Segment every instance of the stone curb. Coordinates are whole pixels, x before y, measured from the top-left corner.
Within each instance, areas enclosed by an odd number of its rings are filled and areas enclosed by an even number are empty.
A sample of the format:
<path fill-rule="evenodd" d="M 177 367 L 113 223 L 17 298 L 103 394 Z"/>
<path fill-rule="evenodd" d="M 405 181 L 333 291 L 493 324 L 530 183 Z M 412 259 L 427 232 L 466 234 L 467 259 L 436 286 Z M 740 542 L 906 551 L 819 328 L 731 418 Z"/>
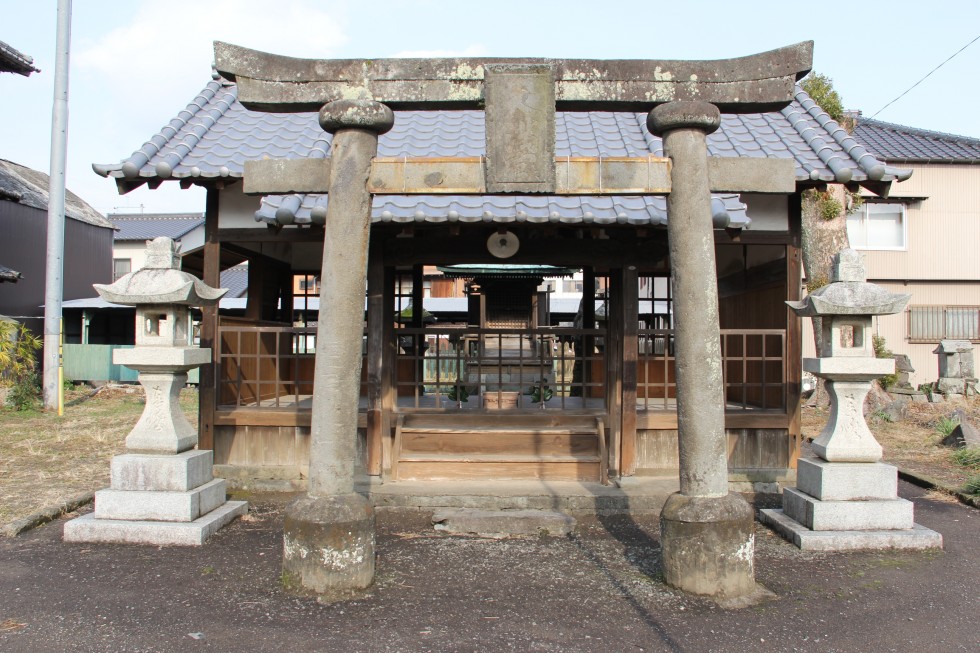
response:
<path fill-rule="evenodd" d="M 7 537 L 14 537 L 43 524 L 59 518 L 63 515 L 74 511 L 94 501 L 94 492 L 90 491 L 76 496 L 54 506 L 49 507 L 25 517 L 11 522 L 0 528 L 0 535 Z"/>
<path fill-rule="evenodd" d="M 980 508 L 980 497 L 967 494 L 951 487 L 933 478 L 899 468 L 898 472 L 899 478 L 920 487 L 928 489 L 936 489 L 951 494 L 957 498 L 960 502 L 975 508 Z"/>

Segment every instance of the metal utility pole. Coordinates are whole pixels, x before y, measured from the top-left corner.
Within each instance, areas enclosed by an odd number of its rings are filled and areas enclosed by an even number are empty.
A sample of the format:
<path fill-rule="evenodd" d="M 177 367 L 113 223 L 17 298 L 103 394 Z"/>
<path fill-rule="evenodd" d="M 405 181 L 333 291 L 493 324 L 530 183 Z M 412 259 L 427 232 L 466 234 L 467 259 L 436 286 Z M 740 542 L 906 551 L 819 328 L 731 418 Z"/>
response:
<path fill-rule="evenodd" d="M 43 393 L 45 409 L 63 411 L 63 393 L 61 379 L 61 352 L 65 207 L 65 178 L 67 143 L 71 0 L 58 0 L 56 54 L 52 118 L 49 191 L 46 256 L 43 379 Z"/>

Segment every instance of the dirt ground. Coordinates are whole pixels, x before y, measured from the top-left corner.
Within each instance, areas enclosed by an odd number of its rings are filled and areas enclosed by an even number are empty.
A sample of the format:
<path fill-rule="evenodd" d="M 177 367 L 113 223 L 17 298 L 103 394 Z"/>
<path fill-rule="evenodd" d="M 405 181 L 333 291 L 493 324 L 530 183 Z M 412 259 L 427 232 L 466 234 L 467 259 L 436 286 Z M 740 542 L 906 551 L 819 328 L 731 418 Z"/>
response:
<path fill-rule="evenodd" d="M 138 419 L 143 407 L 142 389 L 138 386 L 113 386 L 94 393 L 90 388 L 79 388 L 67 393 L 64 417 L 42 412 L 19 413 L 7 410 L 0 412 L 0 526 L 82 494 L 108 486 L 110 457 L 124 451 L 124 438 Z M 980 473 L 953 463 L 950 449 L 937 445 L 941 438 L 934 427 L 940 418 L 959 408 L 966 410 L 976 425 L 980 425 L 980 401 L 930 404 L 911 404 L 906 419 L 893 424 L 873 414 L 868 421 L 885 450 L 885 459 L 900 467 L 943 482 L 953 488 L 960 488 L 970 476 Z M 827 422 L 827 409 L 803 408 L 804 436 L 815 437 Z M 197 421 L 197 392 L 189 388 L 182 393 L 181 406 L 192 424 Z"/>
<path fill-rule="evenodd" d="M 771 601 L 741 610 L 723 610 L 712 602 L 672 590 L 662 582 L 657 515 L 580 517 L 575 533 L 567 538 L 536 537 L 495 540 L 445 535 L 433 530 L 428 514 L 378 511 L 377 584 L 359 600 L 327 605 L 285 593 L 281 584 L 283 498 L 251 497 L 250 516 L 218 532 L 204 547 L 146 547 L 119 545 L 70 545 L 61 541 L 62 521 L 47 524 L 16 538 L 0 539 L 0 651 L 42 653 L 237 651 L 372 652 L 476 651 L 737 653 L 974 652 L 979 650 L 976 548 L 980 511 L 954 502 L 939 501 L 902 482 L 900 492 L 915 503 L 916 521 L 943 534 L 944 551 L 908 552 L 884 551 L 842 554 L 802 552 L 757 523 L 755 566 L 757 580 L 776 595 Z"/>
<path fill-rule="evenodd" d="M 109 462 L 114 455 L 124 452 L 126 436 L 138 420 L 144 405 L 142 388 L 138 386 L 107 386 L 97 392 L 82 386 L 66 392 L 64 416 L 38 411 L 17 412 L 5 409 L 0 414 L 0 525 L 66 501 L 80 494 L 107 487 L 109 483 Z M 181 406 L 191 423 L 197 422 L 197 394 L 195 390 L 185 390 L 181 397 Z"/>
<path fill-rule="evenodd" d="M 868 416 L 869 426 L 884 450 L 884 460 L 902 469 L 940 482 L 947 487 L 961 489 L 968 479 L 980 473 L 980 469 L 972 469 L 957 464 L 952 458 L 953 450 L 940 444 L 943 437 L 937 429 L 941 419 L 951 417 L 956 409 L 967 412 L 973 425 L 980 427 L 980 400 L 975 398 L 936 403 L 912 403 L 907 405 L 907 413 L 901 421 L 890 422 L 879 411 Z M 816 438 L 827 423 L 829 409 L 803 407 L 803 437 Z"/>

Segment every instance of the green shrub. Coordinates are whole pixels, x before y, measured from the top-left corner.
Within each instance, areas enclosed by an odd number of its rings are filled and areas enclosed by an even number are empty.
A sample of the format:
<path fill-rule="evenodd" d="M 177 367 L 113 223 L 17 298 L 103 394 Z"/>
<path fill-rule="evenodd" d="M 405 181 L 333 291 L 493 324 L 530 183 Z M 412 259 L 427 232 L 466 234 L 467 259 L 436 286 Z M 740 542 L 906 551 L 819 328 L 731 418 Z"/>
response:
<path fill-rule="evenodd" d="M 947 438 L 959 424 L 958 419 L 944 416 L 938 419 L 934 427 L 939 434 L 943 438 Z"/>
<path fill-rule="evenodd" d="M 0 320 L 0 385 L 10 388 L 7 400 L 8 405 L 18 410 L 34 409 L 40 404 L 41 390 L 41 382 L 35 353 L 42 347 L 42 340 L 34 335 L 23 325 L 15 322 Z"/>
<path fill-rule="evenodd" d="M 967 481 L 963 487 L 963 491 L 964 493 L 976 496 L 980 496 L 980 474 L 974 476 Z"/>
<path fill-rule="evenodd" d="M 894 359 L 893 352 L 887 348 L 885 338 L 875 334 L 872 337 L 872 344 L 874 352 L 876 358 L 883 359 Z M 878 379 L 882 387 L 886 389 L 895 384 L 898 377 L 896 373 L 881 377 Z"/>
<path fill-rule="evenodd" d="M 973 446 L 959 449 L 953 452 L 951 456 L 954 462 L 962 466 L 976 469 L 980 469 L 980 446 Z"/>

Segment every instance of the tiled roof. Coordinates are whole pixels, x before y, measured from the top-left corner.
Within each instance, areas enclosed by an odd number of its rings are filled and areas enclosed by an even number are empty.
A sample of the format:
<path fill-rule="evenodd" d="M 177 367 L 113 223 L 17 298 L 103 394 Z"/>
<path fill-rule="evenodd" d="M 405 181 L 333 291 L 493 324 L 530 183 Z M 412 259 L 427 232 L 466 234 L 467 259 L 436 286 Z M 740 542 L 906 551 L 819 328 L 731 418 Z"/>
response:
<path fill-rule="evenodd" d="M 322 158 L 329 155 L 331 136 L 320 129 L 315 113 L 275 114 L 247 110 L 238 102 L 235 84 L 221 79 L 213 80 L 191 104 L 140 149 L 118 164 L 93 166 L 97 173 L 116 178 L 122 190 L 153 180 L 178 179 L 201 183 L 208 179 L 241 178 L 245 160 L 265 158 Z M 798 183 L 829 182 L 886 183 L 906 176 L 906 172 L 882 164 L 844 131 L 799 88 L 794 102 L 781 112 L 722 116 L 722 128 L 707 137 L 710 155 L 726 157 L 778 157 L 795 159 Z M 450 221 L 469 222 L 574 222 L 665 224 L 665 201 L 663 197 L 419 196 L 375 196 L 373 217 L 376 222 Z M 380 137 L 378 156 L 480 156 L 485 154 L 484 114 L 479 111 L 397 111 L 394 129 Z M 646 113 L 558 112 L 556 119 L 556 156 L 663 156 L 662 141 L 646 129 Z M 255 219 L 270 222 L 305 222 L 325 216 L 326 197 L 317 194 L 265 197 Z M 716 225 L 745 226 L 748 220 L 737 195 L 714 197 Z"/>
<path fill-rule="evenodd" d="M 0 282 L 15 282 L 22 278 L 22 274 L 5 266 L 0 265 Z"/>
<path fill-rule="evenodd" d="M 902 163 L 927 162 L 966 163 L 980 163 L 980 139 L 966 137 L 915 128 L 864 118 L 859 118 L 854 133 L 855 138 L 876 156 L 887 161 Z"/>
<path fill-rule="evenodd" d="M 48 210 L 49 175 L 0 158 L 0 200 L 9 200 L 44 211 Z M 71 191 L 66 191 L 65 202 L 66 217 L 101 227 L 114 228 L 102 215 Z"/>
<path fill-rule="evenodd" d="M 164 236 L 177 240 L 204 223 L 204 215 L 197 213 L 190 214 L 184 213 L 177 214 L 110 214 L 106 217 L 118 228 L 113 237 L 115 241 L 142 241 Z"/>
<path fill-rule="evenodd" d="M 221 288 L 225 288 L 229 291 L 223 296 L 227 298 L 247 297 L 248 279 L 248 265 L 241 264 L 227 269 L 221 272 L 219 284 Z"/>
<path fill-rule="evenodd" d="M 13 48 L 3 41 L 0 41 L 0 72 L 12 72 L 27 76 L 34 72 L 40 72 L 40 70 L 34 67 L 32 57 L 26 55 Z"/>

